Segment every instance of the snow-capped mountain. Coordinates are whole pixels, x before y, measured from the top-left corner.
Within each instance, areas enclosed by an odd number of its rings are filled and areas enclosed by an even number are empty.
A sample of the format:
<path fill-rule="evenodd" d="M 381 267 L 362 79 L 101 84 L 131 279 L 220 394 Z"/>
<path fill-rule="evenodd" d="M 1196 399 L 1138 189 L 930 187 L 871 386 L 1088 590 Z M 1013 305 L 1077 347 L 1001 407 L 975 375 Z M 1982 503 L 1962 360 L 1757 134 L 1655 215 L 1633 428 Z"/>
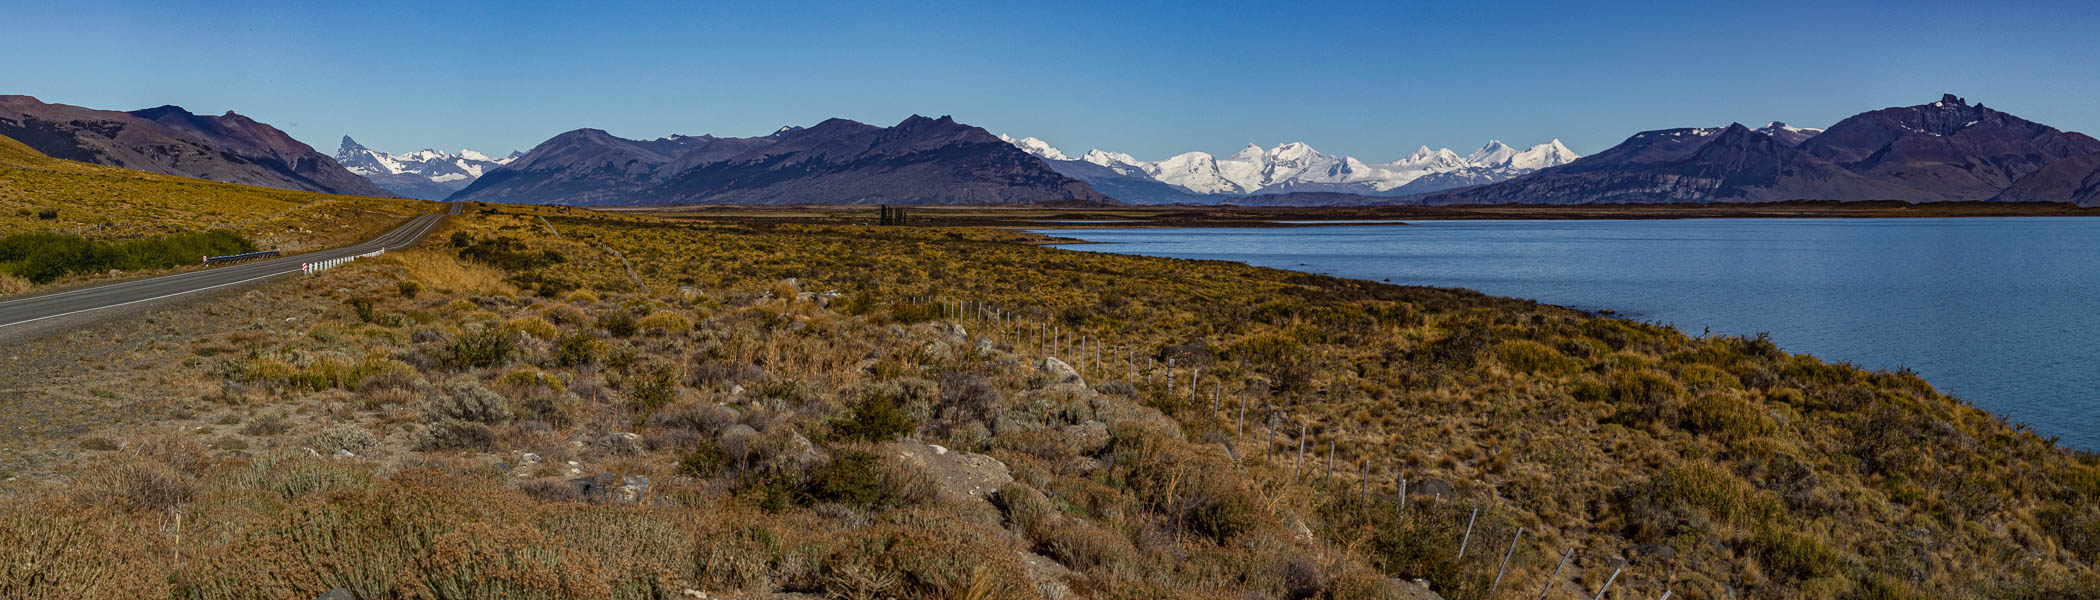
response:
<path fill-rule="evenodd" d="M 387 190 L 406 197 L 429 200 L 442 200 L 481 177 L 485 172 L 509 163 L 522 155 L 515 151 L 505 158 L 497 159 L 469 149 L 451 153 L 430 149 L 404 154 L 391 154 L 369 149 L 345 135 L 335 159 L 351 172 L 367 179 Z"/>
<path fill-rule="evenodd" d="M 1058 172 L 1086 181 L 1120 199 L 1137 203 L 1219 202 L 1226 198 L 1298 192 L 1329 192 L 1375 196 L 1402 196 L 1495 182 L 1573 161 L 1580 157 L 1556 140 L 1520 151 L 1495 140 L 1464 157 L 1448 149 L 1432 150 L 1425 146 L 1405 157 L 1388 163 L 1368 163 L 1352 157 L 1324 154 L 1299 141 L 1266 149 L 1253 144 L 1223 159 L 1204 152 L 1191 152 L 1152 162 L 1140 161 L 1127 154 L 1094 149 L 1075 159 L 1040 139 L 1000 136 L 1003 140 L 1050 163 Z"/>
<path fill-rule="evenodd" d="M 1818 134 L 1822 133 L 1823 129 L 1793 127 L 1778 121 L 1772 121 L 1765 126 L 1752 130 L 1770 136 L 1790 146 L 1797 146 Z"/>
<path fill-rule="evenodd" d="M 1072 160 L 1057 149 L 1042 140 L 1032 137 L 1016 139 L 1001 133 L 998 137 L 1003 141 L 1010 143 L 1032 154 L 1052 160 Z"/>

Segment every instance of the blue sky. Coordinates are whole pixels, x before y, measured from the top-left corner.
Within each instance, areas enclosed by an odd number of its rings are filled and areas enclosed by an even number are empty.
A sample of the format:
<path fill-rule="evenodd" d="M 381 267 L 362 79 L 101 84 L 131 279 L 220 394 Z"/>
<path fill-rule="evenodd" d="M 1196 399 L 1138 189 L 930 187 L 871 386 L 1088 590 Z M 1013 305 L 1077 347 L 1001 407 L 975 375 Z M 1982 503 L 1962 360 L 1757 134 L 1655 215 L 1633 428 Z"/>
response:
<path fill-rule="evenodd" d="M 998 132 L 1038 136 L 1074 154 L 1094 146 L 1154 159 L 1193 149 L 1227 155 L 1246 144 L 1304 141 L 1326 152 L 1390 161 L 1423 144 L 1467 151 L 1491 138 L 1522 146 L 1558 137 L 1580 153 L 1598 152 L 1638 130 L 1776 120 L 1819 127 L 1865 109 L 1930 102 L 1946 91 L 2065 129 L 2100 133 L 2100 8 L 2082 2 L 1973 2 L 1774 3 L 1513 1 L 1478 3 L 1448 1 L 1431 3 L 992 2 L 947 4 L 758 2 L 591 5 L 587 3 L 191 3 L 17 2 L 0 45 L 0 91 L 99 108 L 134 109 L 173 103 L 205 114 L 234 110 L 268 122 L 329 153 L 344 133 L 386 151 L 469 147 L 494 154 L 529 147 L 563 130 L 594 126 L 628 138 L 683 134 L 755 135 L 836 116 L 887 125 L 914 113 L 950 116 Z"/>

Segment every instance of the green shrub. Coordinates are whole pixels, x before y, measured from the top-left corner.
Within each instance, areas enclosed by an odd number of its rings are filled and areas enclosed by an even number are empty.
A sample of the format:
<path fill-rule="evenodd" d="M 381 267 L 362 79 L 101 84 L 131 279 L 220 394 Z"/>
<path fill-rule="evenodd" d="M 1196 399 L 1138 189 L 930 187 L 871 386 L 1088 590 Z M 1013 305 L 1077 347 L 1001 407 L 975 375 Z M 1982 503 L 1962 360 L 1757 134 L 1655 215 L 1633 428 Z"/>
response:
<path fill-rule="evenodd" d="M 513 332 L 526 334 L 541 340 L 555 340 L 559 334 L 559 330 L 551 323 L 544 319 L 536 316 L 521 316 L 505 323 L 503 329 Z"/>
<path fill-rule="evenodd" d="M 516 350 L 515 341 L 506 328 L 491 327 L 471 329 L 442 348 L 439 354 L 441 363 L 448 368 L 458 370 L 498 366 L 508 361 Z"/>
<path fill-rule="evenodd" d="M 725 472 L 730 460 L 730 454 L 713 441 L 702 437 L 678 460 L 678 471 L 684 475 L 699 478 L 710 478 L 718 476 Z"/>
<path fill-rule="evenodd" d="M 622 311 L 614 311 L 600 317 L 598 325 L 610 335 L 616 338 L 626 338 L 631 337 L 637 333 L 639 328 L 635 319 L 632 315 Z"/>
<path fill-rule="evenodd" d="M 456 233 L 450 242 L 457 248 L 460 257 L 490 265 L 509 271 L 523 271 L 548 266 L 565 262 L 565 257 L 557 252 L 550 250 L 532 251 L 517 239 L 506 237 L 475 240 L 470 237 L 462 238 L 463 233 Z"/>
<path fill-rule="evenodd" d="M 1529 340 L 1514 340 L 1498 344 L 1495 348 L 1494 353 L 1502 362 L 1518 372 L 1557 375 L 1572 373 L 1580 369 L 1579 364 L 1551 347 Z"/>
<path fill-rule="evenodd" d="M 1728 522 L 1758 522 L 1776 517 L 1782 511 L 1776 500 L 1741 478 L 1711 463 L 1703 461 L 1685 461 L 1665 470 L 1661 494 L 1665 500 L 1703 509 L 1716 518 Z"/>
<path fill-rule="evenodd" d="M 405 298 L 416 298 L 425 287 L 419 282 L 411 280 L 403 280 L 398 283 L 396 287 L 399 294 Z"/>
<path fill-rule="evenodd" d="M 555 361 L 562 366 L 577 366 L 594 364 L 600 361 L 608 351 L 607 344 L 587 334 L 578 333 L 560 336 L 556 342 Z"/>
<path fill-rule="evenodd" d="M 646 413 L 651 413 L 676 399 L 679 386 L 679 377 L 675 368 L 668 364 L 650 363 L 637 368 L 627 383 L 629 396 Z"/>
<path fill-rule="evenodd" d="M 111 270 L 134 270 L 155 269 L 198 264 L 203 257 L 254 252 L 257 248 L 251 241 L 229 231 L 214 231 L 209 233 L 185 234 L 112 242 L 99 242 L 76 236 L 51 233 L 23 233 L 0 237 L 0 270 L 36 283 L 46 283 L 70 274 L 96 273 Z"/>
<path fill-rule="evenodd" d="M 1723 392 L 1711 392 L 1703 395 L 1686 404 L 1683 410 L 1683 423 L 1691 431 L 1711 434 L 1738 439 L 1769 435 L 1776 427 L 1771 418 L 1745 399 L 1735 394 Z"/>
<path fill-rule="evenodd" d="M 874 455 L 862 452 L 846 451 L 837 455 L 828 463 L 811 471 L 804 491 L 806 504 L 830 502 L 865 508 L 894 503 L 883 478 L 882 459 Z"/>
<path fill-rule="evenodd" d="M 1753 541 L 1755 549 L 1767 568 L 1776 575 L 1798 580 L 1835 575 L 1841 562 L 1838 553 L 1825 542 L 1808 534 L 1772 527 L 1765 527 Z"/>
<path fill-rule="evenodd" d="M 899 303 L 890 306 L 890 315 L 893 320 L 905 324 L 913 324 L 937 320 L 943 316 L 943 307 L 938 303 Z"/>
<path fill-rule="evenodd" d="M 646 316 L 634 323 L 638 330 L 662 330 L 672 333 L 684 332 L 692 327 L 692 320 L 676 312 L 659 310 Z"/>
<path fill-rule="evenodd" d="M 847 416 L 831 421 L 834 434 L 844 439 L 870 441 L 886 441 L 911 432 L 916 428 L 906 413 L 889 397 L 877 394 L 863 394 Z"/>

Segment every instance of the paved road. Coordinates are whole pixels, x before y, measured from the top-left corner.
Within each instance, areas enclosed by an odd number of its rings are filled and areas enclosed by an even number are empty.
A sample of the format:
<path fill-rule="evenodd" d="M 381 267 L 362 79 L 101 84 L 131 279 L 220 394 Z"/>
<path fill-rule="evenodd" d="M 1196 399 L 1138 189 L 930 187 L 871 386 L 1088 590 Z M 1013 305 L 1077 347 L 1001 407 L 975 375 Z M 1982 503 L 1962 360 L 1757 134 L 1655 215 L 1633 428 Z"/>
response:
<path fill-rule="evenodd" d="M 374 239 L 351 246 L 261 261 L 243 263 L 145 279 L 126 281 L 0 302 L 0 339 L 26 333 L 29 329 L 58 320 L 87 322 L 77 316 L 90 316 L 92 312 L 123 307 L 135 307 L 199 292 L 224 289 L 286 275 L 301 273 L 301 264 L 357 255 L 381 249 L 393 250 L 417 243 L 439 224 L 446 215 L 422 215 Z M 449 214 L 458 212 L 460 205 L 453 205 Z"/>

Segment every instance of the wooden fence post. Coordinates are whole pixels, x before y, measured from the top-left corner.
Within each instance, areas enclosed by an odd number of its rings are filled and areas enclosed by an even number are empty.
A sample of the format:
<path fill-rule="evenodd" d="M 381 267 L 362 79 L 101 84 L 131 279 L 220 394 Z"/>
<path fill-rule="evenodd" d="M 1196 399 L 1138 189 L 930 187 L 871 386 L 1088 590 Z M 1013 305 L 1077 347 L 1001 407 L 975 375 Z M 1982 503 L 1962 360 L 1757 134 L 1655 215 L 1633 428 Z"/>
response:
<path fill-rule="evenodd" d="M 1469 543 L 1471 532 L 1477 519 L 1480 508 L 1477 504 L 1472 511 L 1467 524 L 1466 529 L 1456 556 L 1457 559 L 1462 559 Z"/>
<path fill-rule="evenodd" d="M 1538 595 L 1537 600 L 1544 600 L 1558 578 L 1565 568 L 1572 556 L 1574 549 L 1570 548 L 1564 552 L 1563 556 L 1555 570 L 1549 577 L 1545 586 Z"/>
<path fill-rule="evenodd" d="M 1323 479 L 1323 483 L 1331 483 L 1333 475 L 1336 456 L 1336 439 L 1330 438 L 1330 450 Z"/>
<path fill-rule="evenodd" d="M 1505 574 L 1515 548 L 1525 533 L 1525 529 L 1520 526 L 1517 531 L 1503 559 L 1496 575 L 1485 598 L 1493 598 L 1496 590 L 1499 588 L 1499 583 Z"/>
<path fill-rule="evenodd" d="M 1398 479 L 1396 513 L 1404 518 L 1405 515 L 1405 508 L 1407 501 L 1407 480 L 1399 470 L 1396 462 L 1396 472 Z"/>
<path fill-rule="evenodd" d="M 1623 566 L 1615 569 L 1593 600 L 1602 600 L 1606 593 L 1622 570 Z"/>
<path fill-rule="evenodd" d="M 1166 376 L 1167 394 L 1171 400 L 1174 392 L 1174 372 L 1176 359 L 1169 356 L 1166 367 L 1167 371 Z"/>
<path fill-rule="evenodd" d="M 1368 500 L 1368 483 L 1369 479 L 1368 472 L 1368 457 L 1361 459 L 1360 490 L 1360 499 Z"/>

